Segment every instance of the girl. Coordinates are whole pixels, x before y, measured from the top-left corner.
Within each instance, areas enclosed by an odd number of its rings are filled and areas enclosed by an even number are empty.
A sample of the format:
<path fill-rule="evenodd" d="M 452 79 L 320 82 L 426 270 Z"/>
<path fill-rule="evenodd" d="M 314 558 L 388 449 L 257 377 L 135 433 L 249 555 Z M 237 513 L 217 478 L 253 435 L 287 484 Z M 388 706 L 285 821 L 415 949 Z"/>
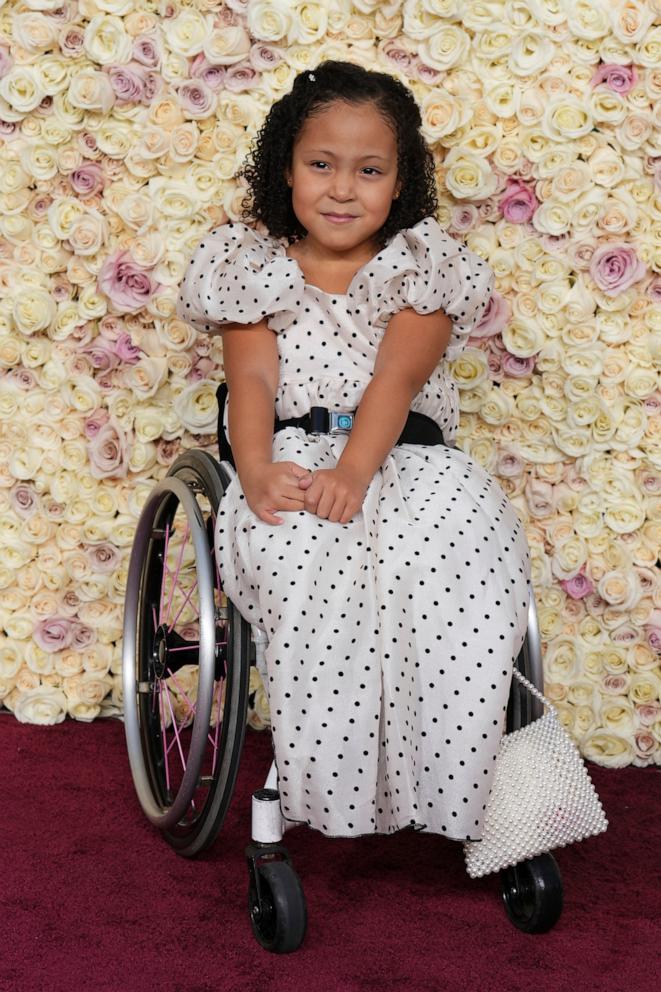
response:
<path fill-rule="evenodd" d="M 271 108 L 244 173 L 252 190 L 250 218 L 261 222 L 268 234 L 239 223 L 223 225 L 206 236 L 190 260 L 177 311 L 201 331 L 222 333 L 228 391 L 228 426 L 237 472 L 220 505 L 216 541 L 225 591 L 247 620 L 265 629 L 269 639 L 263 677 L 268 694 L 283 816 L 333 835 L 350 836 L 417 826 L 458 840 L 479 839 L 503 724 L 512 670 L 527 628 L 529 557 L 522 526 L 498 484 L 452 443 L 458 418 L 457 393 L 447 369 L 489 303 L 493 274 L 485 263 L 437 225 L 433 158 L 420 133 L 421 116 L 409 89 L 389 76 L 335 60 L 297 76 L 292 91 Z"/>

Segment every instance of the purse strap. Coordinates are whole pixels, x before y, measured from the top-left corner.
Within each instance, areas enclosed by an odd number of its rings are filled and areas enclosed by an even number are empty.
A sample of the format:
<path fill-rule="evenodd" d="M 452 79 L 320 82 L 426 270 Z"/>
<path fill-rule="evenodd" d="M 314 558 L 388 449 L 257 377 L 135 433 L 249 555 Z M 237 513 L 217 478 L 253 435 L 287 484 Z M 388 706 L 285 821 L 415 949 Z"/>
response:
<path fill-rule="evenodd" d="M 556 708 L 541 691 L 520 672 L 516 666 L 514 666 L 513 673 L 514 677 L 536 698 L 548 709 L 557 714 Z"/>

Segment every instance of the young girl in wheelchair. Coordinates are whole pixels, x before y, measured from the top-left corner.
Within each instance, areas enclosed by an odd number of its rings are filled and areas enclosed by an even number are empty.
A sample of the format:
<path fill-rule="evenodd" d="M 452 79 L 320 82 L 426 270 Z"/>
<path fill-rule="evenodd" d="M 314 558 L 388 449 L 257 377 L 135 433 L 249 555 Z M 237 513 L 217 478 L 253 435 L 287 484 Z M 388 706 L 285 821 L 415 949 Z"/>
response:
<path fill-rule="evenodd" d="M 177 312 L 202 332 L 222 334 L 228 397 L 225 423 L 237 471 L 219 506 L 215 543 L 224 590 L 243 616 L 269 637 L 261 672 L 268 695 L 282 815 L 333 836 L 389 833 L 412 825 L 459 841 L 479 839 L 504 723 L 512 670 L 526 632 L 529 601 L 529 555 L 522 525 L 497 482 L 453 444 L 458 418 L 457 392 L 449 370 L 489 303 L 494 276 L 485 262 L 443 231 L 437 222 L 433 155 L 420 134 L 421 116 L 411 91 L 392 77 L 330 60 L 297 76 L 291 92 L 271 107 L 243 173 L 251 191 L 244 223 L 227 223 L 210 232 L 195 250 L 181 288 Z"/>

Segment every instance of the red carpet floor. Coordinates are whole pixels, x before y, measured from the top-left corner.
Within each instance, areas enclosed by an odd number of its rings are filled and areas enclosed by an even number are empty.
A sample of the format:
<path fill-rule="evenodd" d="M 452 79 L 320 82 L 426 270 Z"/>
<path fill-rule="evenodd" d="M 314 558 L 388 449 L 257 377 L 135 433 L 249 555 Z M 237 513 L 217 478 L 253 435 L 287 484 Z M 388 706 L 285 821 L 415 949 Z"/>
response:
<path fill-rule="evenodd" d="M 439 838 L 406 832 L 390 837 L 330 840 L 300 827 L 287 833 L 286 842 L 306 892 L 310 925 L 301 950 L 285 957 L 268 954 L 253 941 L 246 909 L 247 875 L 242 851 L 249 838 L 249 794 L 263 783 L 270 759 L 270 737 L 249 732 L 236 797 L 222 833 L 212 850 L 195 862 L 178 858 L 143 818 L 132 790 L 121 723 L 109 720 L 89 725 L 69 721 L 52 728 L 27 727 L 4 715 L 0 719 L 2 802 L 0 813 L 0 990 L 15 992 L 399 992 L 565 992 L 650 992 L 657 987 L 660 937 L 658 859 L 661 835 L 658 769 L 590 770 L 612 825 L 605 834 L 557 852 L 565 884 L 565 911 L 553 932 L 530 937 L 514 929 L 500 905 L 500 885 L 495 877 L 472 882 L 465 873 L 460 847 Z"/>

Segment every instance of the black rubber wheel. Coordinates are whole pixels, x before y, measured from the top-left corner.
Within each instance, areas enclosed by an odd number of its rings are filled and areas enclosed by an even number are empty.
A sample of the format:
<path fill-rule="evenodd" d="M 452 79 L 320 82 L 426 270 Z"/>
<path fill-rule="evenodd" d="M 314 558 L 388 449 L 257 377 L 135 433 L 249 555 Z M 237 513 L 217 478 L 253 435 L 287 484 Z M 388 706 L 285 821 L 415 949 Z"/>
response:
<path fill-rule="evenodd" d="M 276 861 L 265 864 L 259 864 L 256 869 L 259 874 L 260 896 L 251 875 L 249 894 L 249 910 L 253 932 L 262 947 L 273 953 L 287 953 L 297 950 L 305 936 L 307 921 L 307 912 L 305 899 L 300 880 L 290 863 L 283 861 Z"/>
<path fill-rule="evenodd" d="M 125 727 L 134 783 L 145 814 L 178 853 L 189 858 L 207 848 L 217 836 L 231 800 L 243 746 L 247 713 L 250 660 L 250 627 L 222 592 L 213 546 L 214 525 L 219 502 L 231 479 L 225 471 L 206 451 L 189 451 L 180 456 L 148 497 L 139 522 L 129 568 L 125 609 L 124 648 Z"/>
<path fill-rule="evenodd" d="M 563 889 L 560 871 L 556 861 L 549 852 L 503 870 L 501 874 L 503 897 L 507 914 L 512 923 L 521 931 L 529 933 L 543 933 L 551 930 L 560 917 L 563 906 Z"/>

